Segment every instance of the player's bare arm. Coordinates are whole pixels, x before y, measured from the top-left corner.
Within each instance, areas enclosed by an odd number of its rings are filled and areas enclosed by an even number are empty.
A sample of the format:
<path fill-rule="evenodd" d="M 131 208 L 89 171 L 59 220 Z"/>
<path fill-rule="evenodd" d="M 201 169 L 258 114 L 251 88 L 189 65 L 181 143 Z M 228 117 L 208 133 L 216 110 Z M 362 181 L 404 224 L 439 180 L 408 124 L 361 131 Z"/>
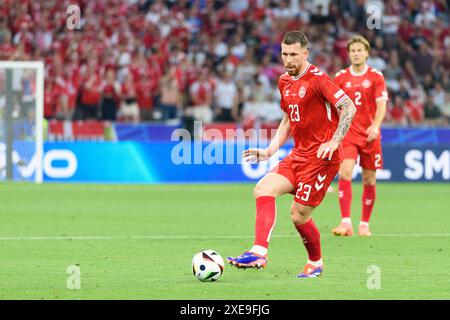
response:
<path fill-rule="evenodd" d="M 367 128 L 366 132 L 368 136 L 366 141 L 370 142 L 378 138 L 380 132 L 380 128 L 386 113 L 386 104 L 387 106 L 386 100 L 378 100 L 376 103 L 377 107 L 374 119 L 372 125 Z"/>
<path fill-rule="evenodd" d="M 336 150 L 348 131 L 352 122 L 356 112 L 356 108 L 350 98 L 346 98 L 338 107 L 340 110 L 340 119 L 336 130 L 331 140 L 321 145 L 318 150 L 317 155 L 318 158 L 324 158 L 328 155 L 328 159 L 331 160 L 333 154 L 335 150 Z"/>
<path fill-rule="evenodd" d="M 347 98 L 340 104 L 338 108 L 341 112 L 340 121 L 339 119 L 338 127 L 333 136 L 331 140 L 338 144 L 342 141 L 349 129 L 353 119 L 356 112 L 356 108 L 354 104 L 351 99 Z"/>
<path fill-rule="evenodd" d="M 279 149 L 288 139 L 290 135 L 290 126 L 289 119 L 286 114 L 281 121 L 276 133 L 274 137 L 269 145 L 266 149 L 254 148 L 246 150 L 242 153 L 243 158 L 247 161 L 255 162 L 264 161 L 268 159 L 279 150 Z"/>

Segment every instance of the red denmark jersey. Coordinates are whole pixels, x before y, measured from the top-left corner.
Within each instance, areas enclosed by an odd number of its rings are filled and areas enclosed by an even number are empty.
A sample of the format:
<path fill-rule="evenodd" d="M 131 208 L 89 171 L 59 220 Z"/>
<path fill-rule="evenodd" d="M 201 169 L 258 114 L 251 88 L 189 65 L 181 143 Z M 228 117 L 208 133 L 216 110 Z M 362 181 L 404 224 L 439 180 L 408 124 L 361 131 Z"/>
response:
<path fill-rule="evenodd" d="M 388 100 L 387 91 L 383 74 L 376 69 L 369 66 L 367 66 L 366 70 L 356 75 L 349 67 L 340 71 L 336 74 L 335 81 L 353 101 L 357 110 L 351 126 L 345 138 L 351 141 L 363 140 L 366 141 L 367 137 L 366 130 L 372 123 L 374 119 L 377 107 L 376 102 L 380 100 Z"/>
<path fill-rule="evenodd" d="M 281 108 L 287 115 L 290 121 L 290 130 L 295 143 L 294 147 L 291 153 L 295 158 L 302 160 L 317 160 L 317 151 L 320 145 L 330 140 L 337 129 L 339 119 L 337 108 L 347 97 L 344 91 L 336 85 L 332 79 L 326 74 L 319 70 L 316 66 L 309 64 L 303 73 L 296 77 L 292 77 L 287 73 L 283 74 L 279 79 L 279 88 L 281 96 Z M 340 161 L 342 153 L 341 146 L 338 151 L 333 153 L 332 161 Z"/>

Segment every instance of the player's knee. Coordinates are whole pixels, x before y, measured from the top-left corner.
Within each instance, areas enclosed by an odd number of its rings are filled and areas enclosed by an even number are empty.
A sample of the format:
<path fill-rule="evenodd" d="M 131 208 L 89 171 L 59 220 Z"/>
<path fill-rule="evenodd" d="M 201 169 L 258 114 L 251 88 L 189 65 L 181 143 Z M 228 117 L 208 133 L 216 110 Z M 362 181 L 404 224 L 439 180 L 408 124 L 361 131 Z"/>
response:
<path fill-rule="evenodd" d="M 276 196 L 276 193 L 274 189 L 269 186 L 267 186 L 263 184 L 257 184 L 254 189 L 253 191 L 253 195 L 255 199 L 262 196 Z"/>
<path fill-rule="evenodd" d="M 364 178 L 363 176 L 363 181 L 362 179 L 363 185 L 368 186 L 374 186 L 376 183 L 376 179 L 371 177 L 369 178 Z"/>
<path fill-rule="evenodd" d="M 352 172 L 348 170 L 344 169 L 341 168 L 339 171 L 339 179 L 341 180 L 345 180 L 350 181 L 352 178 Z"/>
<path fill-rule="evenodd" d="M 297 206 L 293 205 L 291 208 L 291 221 L 296 225 L 302 224 L 306 222 L 309 217 L 309 216 L 308 212 L 305 211 L 298 208 Z"/>
<path fill-rule="evenodd" d="M 364 175 L 363 173 L 362 180 L 363 185 L 370 186 L 372 186 L 376 184 L 376 178 L 375 174 L 370 174 Z"/>

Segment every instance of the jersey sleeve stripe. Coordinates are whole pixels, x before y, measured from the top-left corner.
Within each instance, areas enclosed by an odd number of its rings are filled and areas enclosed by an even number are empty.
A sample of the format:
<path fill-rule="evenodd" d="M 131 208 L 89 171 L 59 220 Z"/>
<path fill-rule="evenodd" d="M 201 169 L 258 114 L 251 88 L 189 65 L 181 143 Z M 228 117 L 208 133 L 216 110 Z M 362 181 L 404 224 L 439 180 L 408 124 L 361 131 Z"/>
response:
<path fill-rule="evenodd" d="M 335 98 L 337 99 L 343 95 L 344 93 L 345 92 L 341 89 L 342 90 L 337 91 L 334 95 Z"/>
<path fill-rule="evenodd" d="M 346 95 L 343 96 L 343 97 L 336 102 L 335 106 L 337 109 L 339 105 L 343 103 L 342 102 L 346 100 L 347 99 L 351 99 Z"/>
<path fill-rule="evenodd" d="M 386 91 L 382 91 L 381 95 L 375 99 L 375 101 L 379 101 L 383 100 L 387 101 L 388 99 L 388 95 Z"/>

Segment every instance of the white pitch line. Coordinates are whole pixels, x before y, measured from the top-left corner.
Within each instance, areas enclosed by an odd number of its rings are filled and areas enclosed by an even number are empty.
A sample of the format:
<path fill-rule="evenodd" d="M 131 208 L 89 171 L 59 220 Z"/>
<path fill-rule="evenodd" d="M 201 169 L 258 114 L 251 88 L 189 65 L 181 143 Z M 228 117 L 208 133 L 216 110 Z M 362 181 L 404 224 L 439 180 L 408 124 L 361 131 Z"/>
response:
<path fill-rule="evenodd" d="M 398 234 L 376 234 L 371 236 L 374 237 L 450 237 L 450 233 L 409 233 L 411 234 L 405 233 L 400 233 Z"/>
<path fill-rule="evenodd" d="M 156 236 L 147 236 L 142 236 L 43 236 L 21 237 L 0 237 L 0 241 L 6 241 L 29 240 L 131 240 L 138 240 L 142 239 L 147 240 L 184 240 L 197 239 L 201 240 L 214 239 L 233 239 L 252 238 L 252 236 L 226 236 L 228 235 L 220 236 Z M 285 236 L 277 236 L 280 237 L 294 237 L 291 235 L 287 235 Z"/>
<path fill-rule="evenodd" d="M 150 235 L 143 235 L 141 236 L 21 236 L 10 236 L 0 237 L 0 241 L 23 241 L 46 240 L 209 240 L 213 239 L 217 240 L 224 239 L 253 239 L 254 235 L 231 235 L 209 236 L 192 236 L 182 235 L 178 236 Z M 450 237 L 450 233 L 401 233 L 397 234 L 376 234 L 371 236 L 377 238 L 400 237 L 406 238 L 415 237 Z M 300 237 L 295 234 L 293 235 L 274 235 L 270 238 L 295 238 Z M 333 236 L 331 235 L 325 234 L 321 236 Z"/>

